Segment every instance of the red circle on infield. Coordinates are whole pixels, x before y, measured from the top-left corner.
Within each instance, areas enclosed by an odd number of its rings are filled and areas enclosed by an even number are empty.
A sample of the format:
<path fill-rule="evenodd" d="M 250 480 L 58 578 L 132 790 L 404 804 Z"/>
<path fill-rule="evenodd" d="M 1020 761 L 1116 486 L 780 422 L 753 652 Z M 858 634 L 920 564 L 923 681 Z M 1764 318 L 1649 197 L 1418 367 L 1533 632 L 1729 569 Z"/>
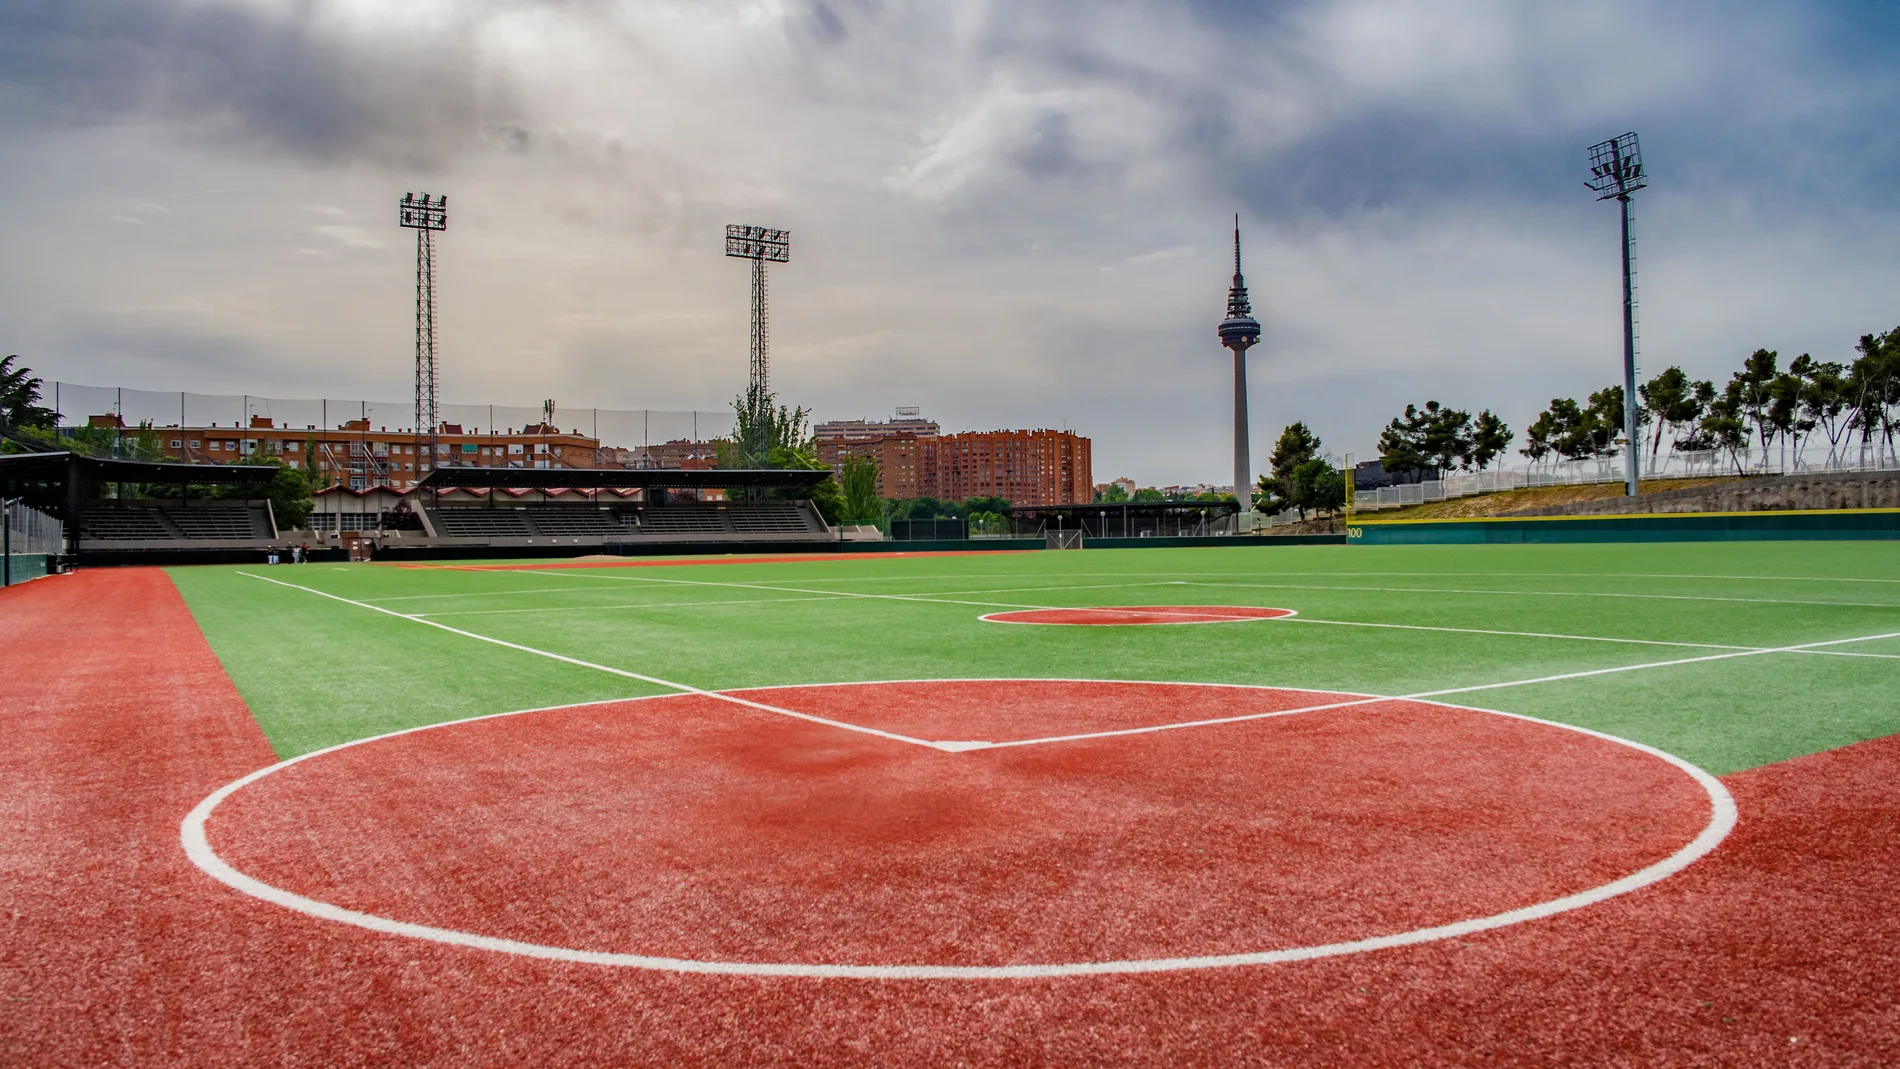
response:
<path fill-rule="evenodd" d="M 1451 706 L 1304 691 L 1184 684 L 1026 680 L 842 684 L 733 692 L 751 701 L 930 742 L 981 740 L 989 745 L 954 753 L 688 693 L 471 720 L 336 748 L 245 784 L 209 815 L 208 843 L 225 864 L 274 888 L 376 917 L 554 947 L 713 961 L 981 966 L 1222 954 L 1342 942 L 1482 917 L 1598 887 L 1667 857 L 1699 834 L 1710 816 L 1710 799 L 1689 775 L 1650 753 L 1556 726 Z M 1239 716 L 1242 722 L 1081 738 L 1075 736 Z"/>
<path fill-rule="evenodd" d="M 1109 626 L 1224 623 L 1278 618 L 1295 615 L 1293 609 L 1235 606 L 1124 606 L 1119 607 L 1055 608 L 1003 612 L 984 615 L 980 619 L 991 622 L 1023 624 Z"/>

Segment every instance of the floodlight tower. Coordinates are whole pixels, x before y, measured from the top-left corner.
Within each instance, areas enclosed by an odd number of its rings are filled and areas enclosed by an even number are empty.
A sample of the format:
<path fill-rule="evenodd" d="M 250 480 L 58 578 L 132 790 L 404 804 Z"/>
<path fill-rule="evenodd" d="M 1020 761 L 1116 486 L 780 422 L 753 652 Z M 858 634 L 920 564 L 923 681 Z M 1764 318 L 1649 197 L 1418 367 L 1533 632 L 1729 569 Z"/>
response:
<path fill-rule="evenodd" d="M 423 442 L 424 427 L 427 434 L 427 461 L 431 470 L 438 465 L 439 397 L 437 372 L 436 284 L 432 234 L 446 229 L 446 195 L 433 198 L 426 192 L 421 194 L 405 193 L 399 207 L 399 226 L 417 231 L 415 359 L 415 430 L 419 447 Z M 422 477 L 422 458 L 418 458 L 417 477 Z"/>
<path fill-rule="evenodd" d="M 1253 316 L 1242 272 L 1239 224 L 1236 214 L 1234 234 L 1234 273 L 1228 296 L 1227 316 L 1217 327 L 1222 346 L 1232 350 L 1234 358 L 1234 462 L 1235 494 L 1241 513 L 1252 511 L 1252 480 L 1249 450 L 1248 401 L 1246 379 L 1246 353 L 1260 339 L 1261 326 Z"/>
<path fill-rule="evenodd" d="M 725 232 L 725 254 L 729 257 L 748 259 L 752 262 L 751 291 L 751 326 L 749 352 L 749 380 L 746 400 L 755 439 L 764 432 L 770 408 L 768 369 L 767 294 L 765 263 L 770 262 L 786 263 L 789 259 L 789 232 L 756 226 L 728 225 Z M 763 463 L 762 454 L 767 444 L 762 440 L 741 442 L 741 447 L 751 458 L 747 463 Z"/>
<path fill-rule="evenodd" d="M 1631 132 L 1592 146 L 1589 150 L 1592 178 L 1587 184 L 1602 200 L 1617 199 L 1621 209 L 1623 289 L 1624 367 L 1624 418 L 1627 443 L 1626 494 L 1633 497 L 1639 493 L 1639 452 L 1633 266 L 1633 241 L 1631 233 L 1631 194 L 1647 185 L 1637 134 Z"/>

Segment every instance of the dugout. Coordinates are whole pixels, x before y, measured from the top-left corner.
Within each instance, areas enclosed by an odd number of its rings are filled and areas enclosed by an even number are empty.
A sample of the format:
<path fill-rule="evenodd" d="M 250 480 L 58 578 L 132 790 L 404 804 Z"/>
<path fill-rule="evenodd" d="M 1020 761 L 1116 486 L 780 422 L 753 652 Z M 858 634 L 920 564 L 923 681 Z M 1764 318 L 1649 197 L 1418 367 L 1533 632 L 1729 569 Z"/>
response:
<path fill-rule="evenodd" d="M 1084 539 L 1123 538 L 1170 538 L 1223 536 L 1237 533 L 1239 505 L 1234 501 L 1217 502 L 1138 502 L 1079 504 L 1009 508 L 1003 511 L 1013 534 L 1019 537 L 1042 537 L 1050 540 L 1069 538 L 1076 532 Z"/>

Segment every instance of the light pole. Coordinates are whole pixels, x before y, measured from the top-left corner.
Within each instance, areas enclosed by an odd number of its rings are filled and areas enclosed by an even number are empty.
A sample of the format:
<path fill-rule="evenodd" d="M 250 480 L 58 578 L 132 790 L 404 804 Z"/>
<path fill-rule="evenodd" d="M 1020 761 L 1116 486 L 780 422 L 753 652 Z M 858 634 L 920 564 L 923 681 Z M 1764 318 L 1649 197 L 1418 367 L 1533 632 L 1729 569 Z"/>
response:
<path fill-rule="evenodd" d="M 766 262 L 786 263 L 789 259 L 789 231 L 744 225 L 727 225 L 725 237 L 725 254 L 730 257 L 747 259 L 752 262 L 751 285 L 751 323 L 749 353 L 749 379 L 746 405 L 751 426 L 750 441 L 739 442 L 748 465 L 765 466 L 770 443 L 764 439 L 771 406 L 769 391 Z"/>
<path fill-rule="evenodd" d="M 415 430 L 418 449 L 423 447 L 426 426 L 427 461 L 432 469 L 437 463 L 437 435 L 439 428 L 439 394 L 437 376 L 437 348 L 435 263 L 433 253 L 433 233 L 446 230 L 446 195 L 431 198 L 427 192 L 420 194 L 405 193 L 400 204 L 399 225 L 417 231 L 415 367 Z M 416 477 L 422 478 L 422 458 L 418 457 Z"/>
<path fill-rule="evenodd" d="M 1636 370 L 1635 307 L 1633 271 L 1633 240 L 1631 234 L 1631 193 L 1647 185 L 1637 134 L 1630 132 L 1615 138 L 1592 146 L 1589 150 L 1593 178 L 1587 184 L 1603 200 L 1614 199 L 1619 202 L 1621 213 L 1624 353 L 1624 414 L 1627 458 L 1626 465 L 1626 495 L 1635 497 L 1639 492 L 1640 470 Z"/>

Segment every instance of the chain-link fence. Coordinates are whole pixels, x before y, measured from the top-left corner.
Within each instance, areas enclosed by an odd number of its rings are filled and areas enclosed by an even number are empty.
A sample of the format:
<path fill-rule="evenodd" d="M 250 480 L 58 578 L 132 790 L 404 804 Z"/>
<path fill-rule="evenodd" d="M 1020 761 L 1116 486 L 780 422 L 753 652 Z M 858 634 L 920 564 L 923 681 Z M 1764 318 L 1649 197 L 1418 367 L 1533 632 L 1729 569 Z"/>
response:
<path fill-rule="evenodd" d="M 0 500 L 0 587 L 47 575 L 51 559 L 62 552 L 64 533 L 63 524 L 53 517 L 26 506 L 15 499 Z"/>
<path fill-rule="evenodd" d="M 85 427 L 93 416 L 117 417 L 129 428 L 148 422 L 154 427 L 243 427 L 258 417 L 270 419 L 275 427 L 336 429 L 348 421 L 365 420 L 373 430 L 413 431 L 414 403 L 352 399 L 292 399 L 250 395 L 212 395 L 93 386 L 57 381 L 45 383 L 41 403 L 55 410 L 59 427 Z M 703 442 L 731 435 L 734 419 L 732 411 L 627 410 L 554 404 L 552 423 L 556 429 L 586 435 L 611 448 L 633 449 L 679 441 Z M 510 433 L 545 420 L 547 406 L 445 404 L 439 408 L 442 422 L 462 426 L 464 433 Z"/>

